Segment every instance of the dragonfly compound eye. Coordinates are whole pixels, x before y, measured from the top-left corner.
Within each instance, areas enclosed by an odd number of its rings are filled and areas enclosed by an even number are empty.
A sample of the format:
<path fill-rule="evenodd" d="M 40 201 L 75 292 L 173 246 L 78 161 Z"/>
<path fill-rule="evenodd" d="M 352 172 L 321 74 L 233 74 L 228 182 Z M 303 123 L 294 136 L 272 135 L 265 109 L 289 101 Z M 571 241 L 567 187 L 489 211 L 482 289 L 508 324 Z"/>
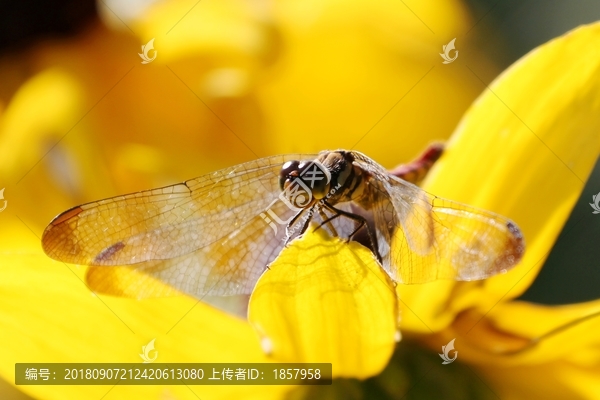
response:
<path fill-rule="evenodd" d="M 279 179 L 279 184 L 283 195 L 292 206 L 298 208 L 305 208 L 311 206 L 315 201 L 324 197 L 328 192 L 331 179 L 331 174 L 324 165 L 316 161 L 289 161 L 284 164 L 280 172 Z"/>
<path fill-rule="evenodd" d="M 294 160 L 287 162 L 283 165 L 279 175 L 279 184 L 280 190 L 284 190 L 287 182 L 293 180 L 299 176 L 298 165 L 299 167 L 299 161 Z"/>

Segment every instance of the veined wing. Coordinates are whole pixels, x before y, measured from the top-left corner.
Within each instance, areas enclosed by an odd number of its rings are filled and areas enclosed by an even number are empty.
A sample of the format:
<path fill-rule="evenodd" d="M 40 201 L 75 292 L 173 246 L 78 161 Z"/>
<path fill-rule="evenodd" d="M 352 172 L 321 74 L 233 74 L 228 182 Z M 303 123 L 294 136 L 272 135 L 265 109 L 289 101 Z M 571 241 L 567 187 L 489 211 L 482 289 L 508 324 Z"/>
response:
<path fill-rule="evenodd" d="M 159 276 L 161 269 L 176 264 L 176 260 L 192 268 L 187 256 L 195 260 L 193 253 L 204 254 L 205 260 L 214 258 L 216 253 L 225 254 L 226 243 L 238 242 L 238 253 L 272 247 L 272 242 L 281 241 L 260 215 L 277 197 L 280 191 L 278 184 L 278 174 L 284 162 L 294 159 L 301 160 L 314 159 L 313 155 L 286 155 L 264 158 L 221 170 L 175 185 L 107 199 L 78 206 L 61 214 L 52 221 L 43 234 L 42 243 L 45 252 L 52 258 L 71 263 L 94 265 L 124 265 L 139 264 L 140 269 L 147 268 Z M 213 263 L 196 263 L 194 268 L 201 268 L 204 275 L 219 274 L 224 270 L 212 271 Z M 281 219 L 287 219 L 283 215 L 288 211 L 277 205 Z M 258 232 L 267 231 L 271 233 L 260 236 Z M 259 221 L 264 225 L 257 229 Z M 157 262 L 174 259 L 167 263 Z M 165 279 L 169 284 L 173 279 Z"/>
<path fill-rule="evenodd" d="M 274 260 L 283 248 L 285 237 L 285 225 L 275 225 L 276 230 L 258 214 L 263 210 L 256 210 L 256 214 L 245 222 L 234 227 L 234 223 L 230 221 L 230 227 L 220 233 L 221 238 L 203 247 L 184 255 L 164 260 L 151 260 L 132 265 L 127 268 L 152 276 L 176 288 L 181 291 L 200 298 L 206 295 L 224 296 L 251 293 L 260 276 L 266 269 L 268 264 Z M 111 268 L 100 266 L 91 266 L 86 277 L 91 288 L 98 289 L 109 287 L 115 284 Z M 156 292 L 156 286 L 148 285 L 142 280 L 127 281 L 127 290 L 140 298 L 166 295 L 162 292 Z M 283 221 L 287 220 L 295 214 L 283 201 L 276 201 L 268 209 Z"/>
<path fill-rule="evenodd" d="M 385 268 L 396 281 L 407 284 L 428 282 L 438 279 L 451 279 L 467 281 L 483 279 L 508 270 L 516 265 L 522 257 L 525 248 L 523 236 L 515 223 L 506 218 L 494 213 L 430 195 L 418 187 L 389 174 L 379 165 L 367 157 L 358 153 L 357 162 L 374 176 L 368 183 L 380 254 Z"/>

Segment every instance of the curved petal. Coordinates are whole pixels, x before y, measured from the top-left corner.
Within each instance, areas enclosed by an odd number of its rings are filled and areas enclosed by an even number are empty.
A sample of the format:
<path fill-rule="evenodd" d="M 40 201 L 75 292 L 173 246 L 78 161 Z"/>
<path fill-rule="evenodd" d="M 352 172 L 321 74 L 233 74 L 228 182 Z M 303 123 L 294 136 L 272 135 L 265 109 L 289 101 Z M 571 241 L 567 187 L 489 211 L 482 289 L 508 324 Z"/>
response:
<path fill-rule="evenodd" d="M 0 342 L 5 344 L 0 362 L 0 374 L 7 382 L 14 382 L 15 362 L 141 362 L 139 354 L 142 347 L 154 338 L 159 362 L 271 362 L 263 353 L 250 324 L 225 314 L 188 296 L 172 297 L 139 301 L 94 295 L 83 283 L 86 269 L 49 260 L 39 247 L 39 241 L 31 231 L 14 216 L 6 212 L 1 213 L 0 251 Z M 190 388 L 183 386 L 119 386 L 111 390 L 111 386 L 19 386 L 21 390 L 37 398 L 79 399 L 84 398 L 101 398 L 110 390 L 113 396 L 120 398 L 175 398 L 182 399 L 213 398 L 230 398 L 241 395 L 262 398 L 278 397 L 289 388 L 281 386 L 198 386 Z"/>
<path fill-rule="evenodd" d="M 394 350 L 398 319 L 396 298 L 390 278 L 376 262 L 371 252 L 353 241 L 347 244 L 336 238 L 329 237 L 322 228 L 292 242 L 270 266 L 260 279 L 251 297 L 249 308 L 249 319 L 262 337 L 263 343 L 268 341 L 274 358 L 279 361 L 292 362 L 323 362 L 332 363 L 334 377 L 348 377 L 365 378 L 379 373 L 386 365 Z"/>
<path fill-rule="evenodd" d="M 502 214 L 514 220 L 523 230 L 527 247 L 525 255 L 520 264 L 509 273 L 480 282 L 460 284 L 439 283 L 443 296 L 433 294 L 418 315 L 433 330 L 442 329 L 452 318 L 442 317 L 444 310 L 453 315 L 468 307 L 477 306 L 485 312 L 499 301 L 513 298 L 521 294 L 532 282 L 553 245 L 580 194 L 600 151 L 600 97 L 600 55 L 596 45 L 600 38 L 600 23 L 579 28 L 532 51 L 506 71 L 489 86 L 466 114 L 449 143 L 445 154 L 431 172 L 424 185 L 428 192 Z M 413 307 L 421 290 L 435 292 L 432 286 L 420 288 L 397 288 L 404 302 Z M 416 318 L 403 324 L 405 328 L 423 331 L 423 323 Z M 450 304 L 444 294 L 454 293 Z M 480 79 L 472 66 L 473 79 Z"/>
<path fill-rule="evenodd" d="M 541 398 L 556 399 L 568 398 L 595 399 L 600 388 L 598 361 L 600 357 L 600 338 L 597 333 L 600 328 L 600 319 L 597 315 L 560 331 L 556 330 L 579 318 L 600 313 L 600 300 L 590 302 L 564 306 L 552 306 L 536 305 L 525 302 L 508 302 L 499 304 L 492 313 L 485 315 L 475 309 L 463 311 L 448 328 L 439 333 L 418 338 L 434 350 L 438 350 L 450 340 L 455 339 L 455 346 L 458 353 L 458 362 L 465 362 L 477 367 L 477 373 L 491 385 L 494 392 L 503 399 Z M 528 347 L 530 339 L 537 338 L 553 330 L 557 332 L 540 340 L 537 345 Z"/>

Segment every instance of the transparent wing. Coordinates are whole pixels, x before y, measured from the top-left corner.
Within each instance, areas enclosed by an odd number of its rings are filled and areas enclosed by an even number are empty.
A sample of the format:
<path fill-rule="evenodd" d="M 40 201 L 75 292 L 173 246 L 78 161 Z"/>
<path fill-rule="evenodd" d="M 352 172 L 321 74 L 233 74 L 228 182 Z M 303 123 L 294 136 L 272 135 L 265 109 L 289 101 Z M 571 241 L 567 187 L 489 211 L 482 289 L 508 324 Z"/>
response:
<path fill-rule="evenodd" d="M 384 267 L 396 281 L 409 284 L 427 282 L 439 279 L 474 280 L 483 279 L 508 270 L 517 264 L 524 252 L 524 240 L 519 228 L 510 220 L 494 213 L 430 195 L 418 187 L 389 174 L 380 166 L 366 156 L 359 154 L 357 162 L 374 176 L 368 183 L 371 208 L 376 228 L 379 250 L 383 260 Z"/>
<path fill-rule="evenodd" d="M 72 209 L 56 217 L 46 229 L 42 238 L 43 250 L 52 258 L 71 263 L 101 266 L 131 265 L 133 269 L 149 274 L 183 291 L 193 295 L 250 293 L 254 284 L 266 266 L 280 252 L 286 228 L 273 219 L 273 214 L 281 221 L 287 220 L 295 213 L 279 200 L 278 173 L 283 163 L 294 159 L 301 160 L 314 159 L 314 155 L 287 155 L 264 158 L 215 172 L 180 184 L 89 203 Z"/>
<path fill-rule="evenodd" d="M 258 279 L 269 263 L 275 259 L 283 247 L 285 238 L 285 225 L 275 225 L 276 231 L 259 215 L 260 209 L 254 217 L 227 232 L 222 232 L 222 238 L 193 252 L 169 259 L 147 261 L 127 267 L 131 270 L 149 275 L 171 285 L 181 291 L 197 297 L 208 295 L 222 296 L 251 293 Z M 100 288 L 107 285 L 107 281 L 114 279 L 109 267 L 92 267 L 88 273 L 88 280 L 92 288 Z M 136 286 L 128 288 L 139 297 L 148 297 L 161 296 L 163 293 L 154 293 L 156 286 L 145 285 L 143 279 L 129 283 Z M 268 208 L 284 221 L 291 218 L 295 213 L 279 200 Z"/>

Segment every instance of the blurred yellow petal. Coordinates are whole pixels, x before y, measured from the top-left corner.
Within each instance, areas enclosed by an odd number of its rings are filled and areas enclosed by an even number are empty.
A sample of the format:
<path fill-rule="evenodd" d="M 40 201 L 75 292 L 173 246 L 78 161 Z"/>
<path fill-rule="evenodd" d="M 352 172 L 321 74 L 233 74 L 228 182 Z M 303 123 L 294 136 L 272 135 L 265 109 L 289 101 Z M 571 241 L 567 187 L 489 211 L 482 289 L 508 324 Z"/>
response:
<path fill-rule="evenodd" d="M 596 44 L 600 39 L 600 24 L 591 24 L 577 29 L 534 50 L 507 70 L 481 95 L 465 116 L 448 145 L 446 153 L 430 173 L 424 185 L 428 192 L 502 214 L 514 220 L 523 229 L 527 250 L 521 263 L 509 273 L 480 282 L 465 283 L 439 282 L 429 286 L 399 287 L 400 296 L 415 313 L 408 313 L 402 327 L 422 331 L 441 329 L 451 321 L 448 315 L 441 317 L 445 309 L 451 316 L 470 306 L 477 306 L 485 313 L 499 301 L 513 298 L 521 294 L 531 283 L 540 269 L 578 198 L 600 152 L 600 100 L 600 56 Z M 416 301 L 424 296 L 422 291 L 428 293 L 428 303 Z M 453 293 L 451 303 L 447 303 L 449 293 Z M 470 67 L 476 80 L 475 68 Z"/>
<path fill-rule="evenodd" d="M 528 338 L 534 338 L 539 337 L 560 327 L 566 328 L 542 339 L 539 344 L 510 358 L 506 362 L 525 364 L 535 364 L 560 360 L 584 366 L 594 366 L 600 358 L 600 337 L 597 333 L 600 329 L 600 317 L 591 318 L 576 324 L 572 323 L 582 317 L 593 315 L 600 312 L 600 300 L 589 302 L 559 306 L 551 306 L 539 305 L 518 301 L 499 304 L 489 316 L 489 325 L 499 332 L 507 332 L 512 335 Z M 469 332 L 469 336 L 478 337 L 483 342 L 485 336 L 477 332 L 478 325 L 473 328 L 473 332 Z M 475 341 L 472 347 L 484 350 L 490 349 L 490 343 L 481 345 Z"/>
<path fill-rule="evenodd" d="M 160 52 L 162 58 L 156 58 L 162 63 L 167 63 L 199 53 L 213 56 L 213 62 L 225 61 L 234 62 L 256 63 L 262 54 L 269 50 L 269 30 L 265 29 L 264 23 L 266 15 L 260 15 L 267 11 L 268 7 L 260 7 L 252 3 L 238 0 L 227 0 L 219 2 L 207 2 L 196 7 L 197 1 L 179 1 L 160 2 L 149 8 L 144 17 L 135 23 L 134 27 L 143 31 L 142 38 L 147 41 L 156 36 L 155 48 Z"/>
<path fill-rule="evenodd" d="M 73 120 L 81 114 L 80 104 L 83 96 L 81 85 L 65 71 L 57 68 L 47 70 L 37 75 L 22 85 L 12 99 L 9 106 L 1 116 L 0 123 L 0 174 L 11 174 L 22 170 L 36 163 L 42 155 L 32 143 L 45 142 L 49 145 L 60 137 L 60 133 L 67 131 L 71 128 Z"/>
<path fill-rule="evenodd" d="M 479 366 L 477 370 L 480 378 L 485 380 L 493 388 L 495 395 L 503 400 L 539 399 L 552 400 L 577 399 L 597 399 L 600 391 L 600 383 L 598 378 L 600 371 L 598 365 L 587 367 L 578 366 L 564 361 L 556 361 L 545 364 L 537 365 L 517 365 L 503 368 L 490 364 Z"/>
<path fill-rule="evenodd" d="M 396 298 L 390 278 L 378 265 L 369 250 L 354 242 L 347 244 L 326 234 L 322 228 L 314 233 L 307 233 L 285 249 L 260 279 L 251 297 L 249 308 L 249 319 L 262 337 L 263 342 L 272 347 L 272 355 L 277 361 L 294 362 L 325 362 L 332 363 L 334 377 L 348 377 L 365 378 L 379 373 L 387 364 L 395 346 L 398 319 Z"/>
<path fill-rule="evenodd" d="M 0 216 L 0 326 L 0 342 L 5 343 L 0 360 L 0 376 L 9 382 L 14 382 L 15 362 L 141 362 L 139 355 L 142 346 L 154 338 L 158 355 L 157 362 L 270 362 L 261 349 L 253 329 L 244 321 L 227 315 L 188 296 L 173 297 L 140 301 L 93 295 L 83 283 L 85 268 L 65 264 L 51 260 L 40 250 L 38 238 L 7 209 Z M 279 386 L 196 386 L 189 388 L 182 386 L 135 386 L 119 385 L 111 390 L 111 386 L 20 386 L 19 389 L 36 398 L 78 399 L 87 398 L 100 398 L 110 391 L 113 398 L 175 398 L 179 399 L 216 398 L 228 399 L 237 396 L 261 398 L 277 398 L 290 388 Z"/>
<path fill-rule="evenodd" d="M 161 282 L 149 275 L 141 273 L 130 267 L 124 266 L 112 267 L 108 268 L 104 267 L 95 267 L 91 266 L 87 268 L 86 277 L 86 282 L 90 289 L 99 294 L 107 294 L 122 297 L 142 298 L 151 297 L 164 297 L 183 294 L 172 287 Z"/>
<path fill-rule="evenodd" d="M 458 68 L 442 69 L 439 53 L 443 44 L 470 27 L 468 12 L 462 1 L 421 0 L 417 2 L 349 0 L 345 2 L 309 0 L 276 2 L 273 14 L 276 25 L 280 30 L 283 50 L 269 77 L 257 90 L 261 105 L 272 129 L 271 142 L 274 153 L 311 153 L 322 149 L 356 148 L 389 168 L 409 159 L 419 152 L 432 140 L 447 138 L 465 110 L 480 90 L 477 82 L 467 79 Z"/>
<path fill-rule="evenodd" d="M 593 398 L 600 389 L 598 362 L 600 358 L 600 317 L 591 318 L 576 324 L 568 324 L 581 317 L 590 316 L 600 312 L 600 300 L 590 302 L 561 306 L 536 305 L 525 302 L 512 302 L 502 303 L 495 307 L 491 316 L 482 314 L 474 309 L 463 311 L 447 329 L 434 335 L 422 336 L 418 339 L 436 350 L 442 344 L 454 338 L 459 361 L 474 365 L 502 399 L 545 398 L 552 399 L 575 398 Z M 536 345 L 530 346 L 530 339 L 543 337 Z M 560 327 L 566 328 L 546 337 L 542 336 Z"/>
<path fill-rule="evenodd" d="M 425 336 L 421 339 L 435 347 L 456 337 L 456 348 L 460 349 L 462 361 L 478 364 L 494 364 L 500 366 L 508 366 L 529 364 L 534 365 L 561 360 L 580 365 L 594 365 L 600 357 L 600 338 L 596 333 L 600 327 L 600 318 L 594 317 L 574 323 L 582 317 L 593 316 L 600 311 L 600 300 L 590 302 L 561 306 L 552 306 L 538 305 L 525 302 L 509 302 L 499 304 L 490 315 L 484 315 L 475 309 L 466 310 L 459 314 L 448 328 L 438 334 Z M 538 343 L 534 345 L 530 340 L 540 338 Z"/>
<path fill-rule="evenodd" d="M 48 219 L 47 209 L 40 207 L 39 198 L 45 198 L 44 206 L 58 209 L 71 205 L 72 198 L 81 200 L 87 196 L 100 196 L 103 191 L 99 189 L 107 185 L 109 181 L 98 164 L 101 157 L 93 144 L 85 136 L 88 127 L 85 122 L 77 123 L 85 113 L 85 101 L 84 88 L 76 77 L 63 68 L 49 68 L 27 80 L 18 90 L 0 119 L 0 179 L 7 188 L 6 196 L 11 199 L 11 212 L 23 214 L 34 220 Z M 93 175 L 97 185 L 88 185 L 82 188 L 83 179 Z M 39 179 L 39 184 L 26 187 L 27 178 L 35 177 Z M 72 139 L 63 142 L 64 147 L 54 145 L 69 133 Z M 28 174 L 37 167 L 35 174 Z"/>

